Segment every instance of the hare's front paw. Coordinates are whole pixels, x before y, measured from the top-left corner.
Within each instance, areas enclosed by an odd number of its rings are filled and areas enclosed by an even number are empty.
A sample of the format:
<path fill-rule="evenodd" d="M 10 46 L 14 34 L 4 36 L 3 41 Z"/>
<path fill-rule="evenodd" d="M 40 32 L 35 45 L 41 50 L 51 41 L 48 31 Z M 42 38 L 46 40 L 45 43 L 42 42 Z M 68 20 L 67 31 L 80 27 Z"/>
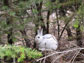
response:
<path fill-rule="evenodd" d="M 39 50 L 44 51 L 45 51 L 45 48 L 39 48 Z"/>
<path fill-rule="evenodd" d="M 51 49 L 39 48 L 39 50 L 44 51 L 54 51 Z"/>

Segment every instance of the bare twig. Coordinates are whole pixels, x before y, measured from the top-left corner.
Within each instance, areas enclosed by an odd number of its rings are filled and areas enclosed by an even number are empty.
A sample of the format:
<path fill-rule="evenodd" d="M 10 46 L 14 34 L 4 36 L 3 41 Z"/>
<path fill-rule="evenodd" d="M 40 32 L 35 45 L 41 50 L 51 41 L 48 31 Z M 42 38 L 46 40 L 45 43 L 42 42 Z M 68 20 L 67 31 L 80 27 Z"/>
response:
<path fill-rule="evenodd" d="M 51 63 L 55 63 L 55 61 L 65 55 L 66 54 L 61 54 L 55 58 Z"/>
<path fill-rule="evenodd" d="M 57 54 L 66 54 L 73 51 L 79 50 L 83 50 L 84 48 L 74 48 L 72 49 L 59 52 L 57 52 L 57 51 L 51 54 L 46 56 L 39 59 L 36 59 L 37 62 L 44 59 L 54 55 Z"/>
<path fill-rule="evenodd" d="M 81 50 L 78 50 L 73 58 L 72 63 L 74 63 L 75 58 L 77 57 Z"/>

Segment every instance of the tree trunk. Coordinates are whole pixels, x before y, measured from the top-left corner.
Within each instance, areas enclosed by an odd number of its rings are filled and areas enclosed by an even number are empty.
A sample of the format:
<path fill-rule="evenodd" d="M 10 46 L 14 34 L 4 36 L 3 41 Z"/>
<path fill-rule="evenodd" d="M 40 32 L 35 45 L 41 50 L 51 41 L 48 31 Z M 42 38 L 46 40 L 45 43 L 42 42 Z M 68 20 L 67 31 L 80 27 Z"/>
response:
<path fill-rule="evenodd" d="M 4 0 L 4 5 L 10 7 L 11 7 L 13 3 L 12 0 Z"/>
<path fill-rule="evenodd" d="M 14 43 L 12 37 L 13 32 L 13 28 L 10 28 L 8 31 L 8 37 L 7 35 L 8 40 L 8 44 L 13 44 Z M 11 23 L 12 21 L 11 16 L 9 19 L 7 16 L 7 23 L 6 21 L 7 25 L 13 24 Z"/>
<path fill-rule="evenodd" d="M 9 1 L 8 0 L 4 0 L 4 4 L 5 6 L 9 6 Z"/>
<path fill-rule="evenodd" d="M 8 37 L 7 35 L 8 41 L 9 44 L 13 44 L 12 35 L 12 30 L 14 29 L 10 28 L 8 31 Z M 9 1 L 12 2 L 9 0 L 4 0 L 4 5 L 9 7 L 10 5 Z M 10 22 L 12 21 L 11 17 L 8 18 L 7 16 L 7 25 L 13 24 Z"/>
<path fill-rule="evenodd" d="M 41 14 L 42 6 L 43 2 L 39 2 L 41 3 L 36 3 L 36 5 L 38 13 L 38 23 L 42 23 L 41 27 L 43 30 L 43 34 L 46 34 L 47 33 L 45 25 L 43 21 L 42 15 Z M 39 29 L 37 28 L 41 25 L 39 24 L 35 25 L 38 27 L 35 29 Z M 37 32 L 37 31 L 36 30 L 36 32 Z"/>
<path fill-rule="evenodd" d="M 58 14 L 57 10 L 59 9 L 54 10 L 56 11 L 56 16 L 57 20 L 56 18 L 57 24 L 58 29 L 57 27 L 58 30 L 58 38 L 59 40 L 60 30 L 60 26 Z"/>
<path fill-rule="evenodd" d="M 13 32 L 12 34 L 12 29 L 8 30 L 10 31 L 8 34 L 7 39 L 8 37 L 8 42 L 9 44 L 13 44 L 12 36 Z"/>
<path fill-rule="evenodd" d="M 69 41 L 70 40 L 72 39 L 72 33 L 70 28 L 69 27 L 68 25 L 66 28 L 66 29 Z"/>
<path fill-rule="evenodd" d="M 47 16 L 47 27 L 46 32 L 48 35 L 49 31 L 49 21 L 50 11 L 48 11 Z"/>
<path fill-rule="evenodd" d="M 24 39 L 27 47 L 31 47 L 31 45 L 30 41 L 27 36 L 26 33 L 26 31 L 24 30 L 19 31 L 21 32 Z"/>
<path fill-rule="evenodd" d="M 81 47 L 82 45 L 82 40 L 81 42 L 82 38 L 82 34 L 80 28 L 80 23 L 78 27 L 76 30 L 76 35 L 77 45 Z"/>

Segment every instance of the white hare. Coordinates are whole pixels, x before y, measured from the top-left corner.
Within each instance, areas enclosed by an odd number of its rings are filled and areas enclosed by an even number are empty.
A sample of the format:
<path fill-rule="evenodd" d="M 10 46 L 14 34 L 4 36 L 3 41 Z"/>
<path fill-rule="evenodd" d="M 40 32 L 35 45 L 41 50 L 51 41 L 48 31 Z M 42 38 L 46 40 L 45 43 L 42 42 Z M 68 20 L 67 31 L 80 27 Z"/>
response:
<path fill-rule="evenodd" d="M 58 42 L 56 38 L 54 38 L 56 37 L 50 34 L 47 34 L 43 35 L 43 30 L 41 29 L 42 30 L 38 30 L 37 33 L 36 38 L 35 36 L 35 41 L 38 47 L 38 49 L 43 51 L 46 50 L 56 50 L 58 47 Z"/>

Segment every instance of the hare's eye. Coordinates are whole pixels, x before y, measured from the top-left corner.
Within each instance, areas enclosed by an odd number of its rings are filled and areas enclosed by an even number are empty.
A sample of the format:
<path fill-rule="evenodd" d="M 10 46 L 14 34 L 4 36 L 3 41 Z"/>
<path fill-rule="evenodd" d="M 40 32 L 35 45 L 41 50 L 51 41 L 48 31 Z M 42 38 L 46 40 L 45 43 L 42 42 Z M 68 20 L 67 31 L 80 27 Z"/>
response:
<path fill-rule="evenodd" d="M 38 38 L 40 38 L 39 36 Z"/>

